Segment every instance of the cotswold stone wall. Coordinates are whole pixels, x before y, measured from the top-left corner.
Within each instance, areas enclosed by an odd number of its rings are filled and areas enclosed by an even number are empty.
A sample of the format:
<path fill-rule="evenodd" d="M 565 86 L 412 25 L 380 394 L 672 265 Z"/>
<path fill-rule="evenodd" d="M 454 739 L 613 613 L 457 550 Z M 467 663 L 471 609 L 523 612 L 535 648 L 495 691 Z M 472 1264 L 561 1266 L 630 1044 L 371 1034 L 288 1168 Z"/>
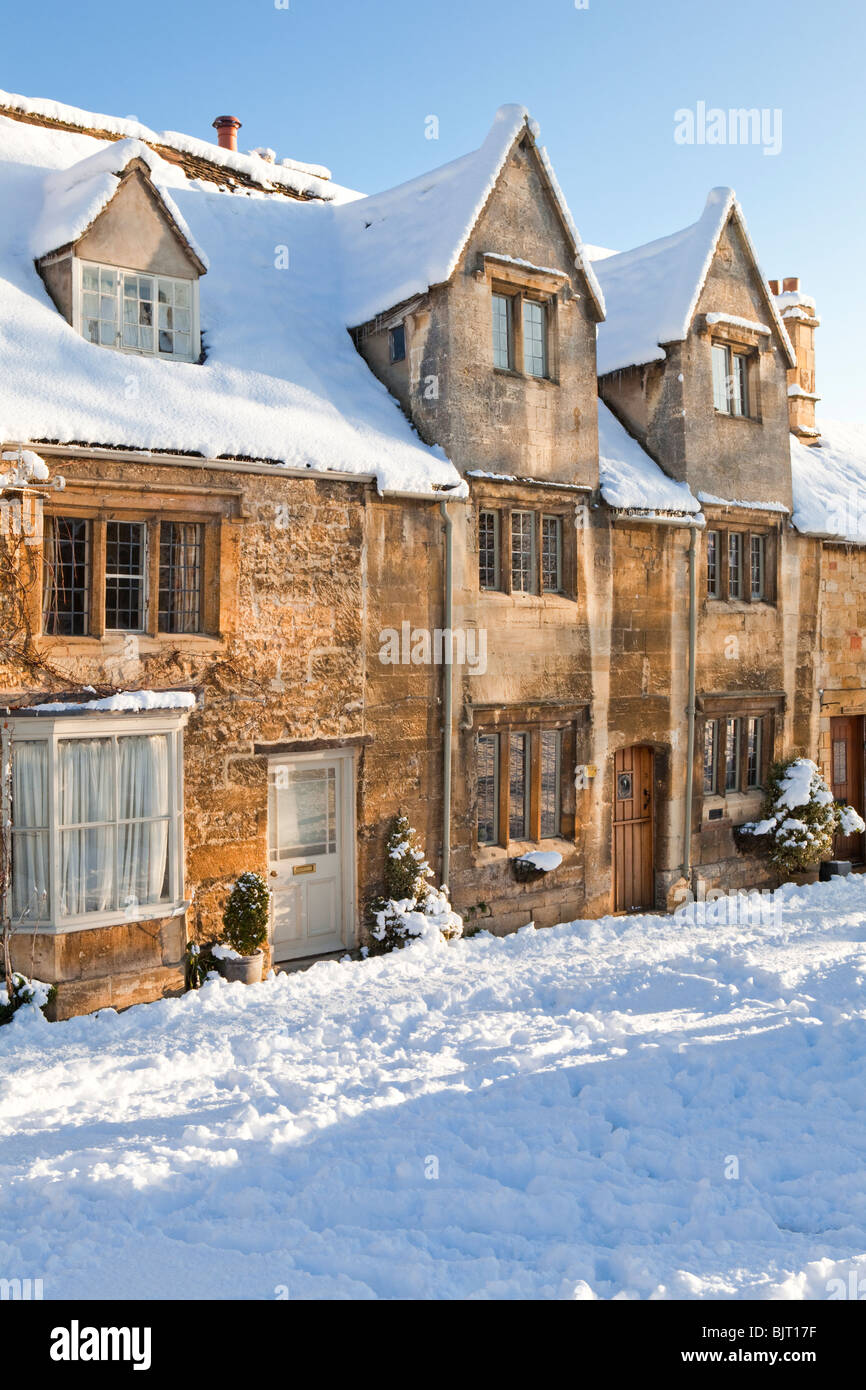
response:
<path fill-rule="evenodd" d="M 832 779 L 831 746 L 831 720 L 834 716 L 866 716 L 866 655 L 863 650 L 866 639 L 866 553 L 861 547 L 825 542 L 820 549 L 819 648 L 816 660 L 816 680 L 814 724 L 819 763 L 825 778 Z"/>

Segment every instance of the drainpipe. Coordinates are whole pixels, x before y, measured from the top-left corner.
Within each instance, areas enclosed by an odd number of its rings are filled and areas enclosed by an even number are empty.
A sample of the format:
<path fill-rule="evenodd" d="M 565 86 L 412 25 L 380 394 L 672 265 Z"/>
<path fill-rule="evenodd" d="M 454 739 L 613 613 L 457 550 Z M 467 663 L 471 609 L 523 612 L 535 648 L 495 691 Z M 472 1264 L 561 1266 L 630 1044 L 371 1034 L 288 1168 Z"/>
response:
<path fill-rule="evenodd" d="M 447 886 L 450 872 L 451 798 L 452 752 L 452 717 L 453 695 L 452 661 L 453 647 L 451 638 L 453 597 L 452 546 L 453 524 L 447 510 L 447 505 L 444 500 L 439 504 L 445 530 L 444 611 L 444 628 L 448 636 L 447 648 L 442 644 L 445 657 L 443 665 L 443 815 L 442 865 L 441 883 Z"/>
<path fill-rule="evenodd" d="M 696 647 L 697 625 L 696 576 L 696 555 L 697 527 L 693 524 L 690 528 L 690 537 L 688 555 L 689 577 L 689 611 L 688 694 L 687 717 L 688 721 L 682 875 L 691 888 L 691 826 L 693 793 L 696 703 Z"/>

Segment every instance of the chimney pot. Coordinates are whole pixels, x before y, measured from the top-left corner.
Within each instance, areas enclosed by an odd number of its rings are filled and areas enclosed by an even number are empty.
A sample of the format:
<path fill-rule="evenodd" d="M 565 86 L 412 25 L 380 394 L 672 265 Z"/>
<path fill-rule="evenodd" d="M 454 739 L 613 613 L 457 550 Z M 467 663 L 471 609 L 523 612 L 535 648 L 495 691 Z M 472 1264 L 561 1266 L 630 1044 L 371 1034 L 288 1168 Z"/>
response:
<path fill-rule="evenodd" d="M 242 124 L 236 117 L 223 115 L 216 118 L 212 123 L 217 132 L 219 146 L 224 149 L 237 152 L 237 133 Z"/>
<path fill-rule="evenodd" d="M 783 292 L 787 293 L 791 292 L 794 293 L 799 292 L 800 282 L 798 277 L 789 277 L 784 279 L 783 284 Z"/>
<path fill-rule="evenodd" d="M 779 279 L 768 280 L 769 287 L 771 292 L 774 296 L 778 296 L 779 292 Z"/>

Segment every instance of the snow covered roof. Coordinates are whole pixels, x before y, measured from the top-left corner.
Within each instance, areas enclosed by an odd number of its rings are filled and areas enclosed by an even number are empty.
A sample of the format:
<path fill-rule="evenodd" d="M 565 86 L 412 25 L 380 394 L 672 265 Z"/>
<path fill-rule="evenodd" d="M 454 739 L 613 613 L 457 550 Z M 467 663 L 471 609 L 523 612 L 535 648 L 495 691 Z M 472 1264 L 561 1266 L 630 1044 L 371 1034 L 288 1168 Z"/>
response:
<path fill-rule="evenodd" d="M 207 353 L 205 365 L 166 361 L 90 345 L 69 325 L 52 302 L 34 265 L 33 231 L 46 243 L 71 235 L 110 192 L 118 159 L 131 158 L 133 147 L 71 131 L 27 123 L 0 115 L 0 204 L 16 213 L 0 220 L 0 441 L 37 445 L 41 441 L 250 459 L 376 478 L 382 491 L 429 491 L 466 486 L 441 451 L 423 445 L 384 386 L 378 382 L 352 344 L 340 295 L 341 275 L 333 205 L 280 197 L 250 189 L 233 192 L 185 175 L 183 169 L 147 149 L 147 167 L 175 217 L 211 263 L 201 286 L 201 326 Z M 51 210 L 45 205 L 46 181 L 54 175 L 57 198 Z"/>
<path fill-rule="evenodd" d="M 486 139 L 476 151 L 384 192 L 342 205 L 335 214 L 352 272 L 346 307 L 351 326 L 357 326 L 435 285 L 450 280 L 469 237 L 493 189 L 512 146 L 525 128 L 535 139 L 538 129 L 523 106 L 507 105 L 499 109 Z M 583 253 L 581 240 L 544 149 L 535 147 L 575 249 L 575 264 L 582 270 L 600 315 L 604 314 L 604 301 L 593 267 Z"/>
<path fill-rule="evenodd" d="M 599 473 L 602 496 L 608 505 L 616 509 L 653 513 L 698 514 L 701 506 L 687 484 L 671 479 L 628 432 L 600 398 L 598 404 L 599 454 Z"/>
<path fill-rule="evenodd" d="M 821 439 L 816 445 L 806 446 L 792 433 L 791 446 L 793 497 L 793 523 L 798 530 L 807 534 L 866 544 L 866 426 L 822 419 L 820 423 Z"/>
<path fill-rule="evenodd" d="M 702 216 L 693 224 L 673 234 L 619 254 L 599 258 L 593 262 L 607 304 L 606 322 L 598 327 L 598 375 L 665 358 L 662 343 L 681 341 L 687 336 L 720 237 L 732 212 L 736 217 L 765 294 L 768 311 L 785 348 L 791 366 L 796 365 L 793 349 L 766 281 L 761 273 L 734 190 L 721 187 L 710 190 Z"/>
<path fill-rule="evenodd" d="M 48 99 L 30 98 L 0 90 L 0 112 L 14 112 L 20 117 L 48 123 L 53 127 L 124 139 L 133 139 L 197 161 L 202 161 L 225 173 L 227 182 L 233 174 L 264 189 L 271 189 L 301 197 L 312 197 L 331 201 L 358 195 L 331 183 L 331 172 L 322 166 L 301 163 L 286 158 L 273 163 L 256 151 L 245 154 L 224 149 L 216 144 L 177 132 L 155 132 L 133 117 L 121 118 L 91 112 Z"/>
<path fill-rule="evenodd" d="M 168 166 L 140 140 L 124 139 L 105 146 L 69 167 L 51 171 L 45 179 L 43 209 L 34 229 L 31 249 L 35 260 L 79 240 L 110 202 L 120 186 L 120 177 L 133 161 L 141 161 L 147 168 L 165 210 L 204 271 L 208 265 L 207 255 L 196 243 L 166 185 L 160 186 L 160 170 Z"/>

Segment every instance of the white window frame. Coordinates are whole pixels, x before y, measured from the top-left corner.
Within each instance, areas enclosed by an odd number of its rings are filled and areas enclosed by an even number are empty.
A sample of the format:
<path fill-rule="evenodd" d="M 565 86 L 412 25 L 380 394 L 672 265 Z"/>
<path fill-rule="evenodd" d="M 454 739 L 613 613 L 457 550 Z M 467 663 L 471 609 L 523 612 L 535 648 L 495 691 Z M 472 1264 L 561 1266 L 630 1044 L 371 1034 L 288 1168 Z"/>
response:
<path fill-rule="evenodd" d="M 183 732 L 189 712 L 168 711 L 143 715 L 125 713 L 106 716 L 85 714 L 46 716 L 32 714 L 10 717 L 2 733 L 2 767 L 7 768 L 17 742 L 43 741 L 49 745 L 48 800 L 48 858 L 49 872 L 48 913 L 40 919 L 28 918 L 19 926 L 22 933 L 53 935 L 132 922 L 161 920 L 178 914 L 190 905 L 184 898 L 184 823 Z M 169 849 L 168 853 L 169 897 L 164 901 L 78 915 L 63 915 L 60 911 L 60 852 L 61 830 L 58 819 L 59 793 L 59 762 L 57 746 L 62 740 L 161 734 L 169 735 Z M 11 882 L 2 906 L 5 913 L 11 913 Z M 11 789 L 11 778 L 4 777 L 4 804 Z M 14 830 L 14 808 L 2 805 L 4 820 L 11 811 Z M 121 823 L 116 816 L 112 824 Z"/>
<path fill-rule="evenodd" d="M 132 355 L 176 362 L 197 362 L 201 352 L 201 345 L 198 278 L 187 279 L 177 276 L 165 275 L 155 271 L 138 269 L 128 266 L 121 266 L 83 259 L 76 256 L 73 260 L 73 328 L 84 339 L 83 324 L 83 274 L 85 268 L 113 271 L 117 276 L 116 301 L 116 333 L 114 345 L 106 344 L 92 344 Z M 191 331 L 191 344 L 189 357 L 159 351 L 159 331 L 158 322 L 154 323 L 154 351 L 135 347 L 124 346 L 122 341 L 123 309 L 122 277 L 126 274 L 153 278 L 156 293 L 157 281 L 162 280 L 174 284 L 185 284 L 190 291 Z M 158 306 L 158 299 L 153 302 Z"/>
<path fill-rule="evenodd" d="M 750 418 L 748 353 L 721 342 L 712 342 L 712 363 L 714 407 L 718 412 L 737 418 Z M 719 377 L 718 366 L 724 355 L 724 381 Z"/>

